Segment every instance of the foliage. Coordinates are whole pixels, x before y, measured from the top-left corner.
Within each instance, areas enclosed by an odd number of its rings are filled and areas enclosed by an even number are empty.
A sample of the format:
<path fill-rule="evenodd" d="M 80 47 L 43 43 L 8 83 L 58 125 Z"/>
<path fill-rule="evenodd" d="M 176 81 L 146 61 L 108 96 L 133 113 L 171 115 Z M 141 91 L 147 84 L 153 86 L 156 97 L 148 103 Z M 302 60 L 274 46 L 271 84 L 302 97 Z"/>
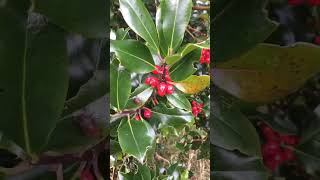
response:
<path fill-rule="evenodd" d="M 190 41 L 186 35 L 191 23 L 194 3 L 190 0 L 161 0 L 160 3 L 126 0 L 119 0 L 119 2 L 113 1 L 115 7 L 119 7 L 123 20 L 118 14 L 117 8 L 112 8 L 111 17 L 112 24 L 110 50 L 111 54 L 110 61 L 111 83 L 110 89 L 111 127 L 111 143 L 111 179 L 142 179 L 165 179 L 169 178 L 188 179 L 195 175 L 191 170 L 191 163 L 184 160 L 189 152 L 194 151 L 203 153 L 202 158 L 208 159 L 207 155 L 210 148 L 205 148 L 209 129 L 208 123 L 209 113 L 209 89 L 210 79 L 208 75 L 210 57 L 205 53 L 209 48 L 209 37 L 204 41 L 194 43 L 195 39 Z M 171 159 L 165 150 L 172 146 L 180 158 Z M 200 62 L 201 56 L 206 61 Z"/>
<path fill-rule="evenodd" d="M 6 162 L 1 162 L 1 173 L 8 178 L 14 177 L 24 179 L 41 179 L 56 178 L 56 174 L 68 178 L 79 178 L 82 172 L 101 178 L 103 173 L 99 167 L 91 164 L 98 164 L 98 160 L 103 157 L 101 152 L 105 153 L 106 133 L 106 106 L 103 98 L 107 93 L 107 77 L 106 69 L 101 66 L 101 62 L 107 60 L 100 57 L 99 53 L 96 61 L 97 65 L 94 75 L 88 82 L 83 85 L 77 94 L 72 97 L 67 97 L 70 86 L 69 82 L 70 56 L 70 47 L 67 43 L 67 38 L 74 33 L 83 38 L 107 38 L 107 24 L 106 1 L 94 0 L 89 3 L 82 1 L 13 1 L 0 1 L 0 70 L 1 74 L 0 83 L 0 111 L 2 115 L 0 122 L 0 142 L 2 151 L 1 156 L 11 158 Z M 103 110 L 89 112 L 85 109 L 99 109 L 92 106 L 99 107 L 103 106 Z M 41 172 L 41 177 L 37 177 L 38 173 L 29 173 L 27 172 Z M 44 165 L 48 165 L 46 169 L 40 168 Z"/>
<path fill-rule="evenodd" d="M 263 0 L 243 2 L 236 0 L 229 1 L 217 1 L 213 5 L 214 12 L 213 19 L 213 36 L 217 38 L 213 43 L 214 47 L 213 56 L 214 68 L 211 69 L 211 77 L 213 81 L 213 97 L 211 101 L 213 122 L 210 137 L 212 155 L 211 162 L 212 168 L 211 175 L 212 179 L 228 179 L 232 180 L 251 179 L 257 180 L 278 179 L 319 179 L 320 166 L 319 162 L 319 118 L 316 114 L 319 102 L 319 78 L 320 66 L 318 61 L 320 50 L 318 46 L 311 43 L 317 43 L 319 15 L 315 13 L 318 4 L 311 4 L 307 1 L 267 1 Z M 312 38 L 305 38 L 307 33 L 312 33 Z M 315 23 L 307 24 L 307 19 Z M 294 139 L 293 143 L 287 139 Z M 233 31 L 236 26 L 237 31 Z"/>

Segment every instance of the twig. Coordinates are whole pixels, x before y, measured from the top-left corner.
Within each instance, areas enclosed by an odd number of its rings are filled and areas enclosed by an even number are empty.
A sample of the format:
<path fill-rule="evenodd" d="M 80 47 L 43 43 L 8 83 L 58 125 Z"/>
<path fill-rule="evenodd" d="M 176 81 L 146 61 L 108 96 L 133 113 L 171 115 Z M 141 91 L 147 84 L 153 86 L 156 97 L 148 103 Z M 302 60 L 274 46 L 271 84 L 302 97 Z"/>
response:
<path fill-rule="evenodd" d="M 163 161 L 168 164 L 170 164 L 170 161 L 166 159 L 160 155 L 156 152 L 155 155 L 155 159 Z"/>
<path fill-rule="evenodd" d="M 192 38 L 198 42 L 198 40 L 187 28 L 186 31 Z"/>
<path fill-rule="evenodd" d="M 192 10 L 209 10 L 210 8 L 210 6 L 194 6 L 193 5 Z"/>

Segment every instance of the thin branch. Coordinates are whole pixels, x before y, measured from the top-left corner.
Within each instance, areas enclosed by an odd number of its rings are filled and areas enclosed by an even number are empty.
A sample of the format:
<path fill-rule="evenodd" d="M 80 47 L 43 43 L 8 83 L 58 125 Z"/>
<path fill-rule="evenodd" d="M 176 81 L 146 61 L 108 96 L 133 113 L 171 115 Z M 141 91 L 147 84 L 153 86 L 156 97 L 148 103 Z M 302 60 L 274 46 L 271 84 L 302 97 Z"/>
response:
<path fill-rule="evenodd" d="M 210 10 L 210 6 L 194 6 L 193 5 L 192 10 Z"/>
<path fill-rule="evenodd" d="M 155 159 L 163 161 L 168 164 L 170 164 L 170 161 L 166 159 L 160 155 L 156 152 L 155 155 Z"/>

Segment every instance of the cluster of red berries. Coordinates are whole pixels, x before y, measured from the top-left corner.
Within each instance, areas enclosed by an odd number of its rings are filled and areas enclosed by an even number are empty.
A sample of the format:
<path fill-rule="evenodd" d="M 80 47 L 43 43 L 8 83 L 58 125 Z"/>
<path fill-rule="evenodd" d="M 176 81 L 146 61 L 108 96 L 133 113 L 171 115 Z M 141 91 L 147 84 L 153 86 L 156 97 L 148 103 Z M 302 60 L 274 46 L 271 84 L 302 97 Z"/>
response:
<path fill-rule="evenodd" d="M 210 64 L 210 49 L 202 49 L 200 60 L 200 64 Z"/>
<path fill-rule="evenodd" d="M 146 119 L 150 119 L 152 116 L 152 111 L 148 108 L 144 108 L 143 111 L 143 117 Z M 135 117 L 135 120 L 140 121 L 141 119 L 140 115 L 137 113 Z"/>
<path fill-rule="evenodd" d="M 147 84 L 151 86 L 152 87 L 157 89 L 157 93 L 159 96 L 163 96 L 167 94 L 171 95 L 174 91 L 174 87 L 171 83 L 172 81 L 169 75 L 169 67 L 167 66 L 156 66 L 156 69 L 152 71 L 153 74 L 158 75 L 158 77 L 152 76 L 148 76 L 145 80 L 145 84 Z"/>
<path fill-rule="evenodd" d="M 297 6 L 303 4 L 305 2 L 310 6 L 316 6 L 320 5 L 320 0 L 288 0 L 288 4 L 292 5 L 293 6 Z"/>
<path fill-rule="evenodd" d="M 298 144 L 299 140 L 300 139 L 296 136 L 292 135 L 281 135 L 277 132 L 264 123 L 262 123 L 258 126 L 260 126 L 262 134 L 267 142 L 262 146 L 262 151 L 264 162 L 267 167 L 273 171 L 280 165 L 285 162 L 295 160 L 295 157 L 293 152 L 291 148 L 285 147 L 285 145 L 294 146 Z"/>
<path fill-rule="evenodd" d="M 202 112 L 203 104 L 199 104 L 195 101 L 192 101 L 192 112 L 195 117 L 197 117 L 200 112 Z"/>

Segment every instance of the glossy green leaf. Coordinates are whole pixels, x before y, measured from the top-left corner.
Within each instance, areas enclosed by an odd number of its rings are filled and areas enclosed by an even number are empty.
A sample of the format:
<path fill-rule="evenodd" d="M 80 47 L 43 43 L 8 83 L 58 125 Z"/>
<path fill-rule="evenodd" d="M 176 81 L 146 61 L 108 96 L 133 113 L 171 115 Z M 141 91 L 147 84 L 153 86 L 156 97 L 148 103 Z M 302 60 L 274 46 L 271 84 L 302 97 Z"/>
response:
<path fill-rule="evenodd" d="M 246 52 L 257 45 L 257 44 L 262 42 L 276 29 L 277 25 L 275 22 L 270 21 L 267 17 L 267 13 L 263 10 L 266 0 L 250 0 L 246 1 L 246 5 L 244 5 L 242 0 L 221 0 L 215 4 L 213 11 L 214 15 L 211 23 L 213 23 L 213 33 L 215 37 L 213 44 L 214 49 L 213 58 L 214 62 L 221 62 L 238 56 Z"/>
<path fill-rule="evenodd" d="M 79 33 L 91 38 L 107 38 L 108 22 L 107 24 L 108 17 L 107 10 L 108 6 L 107 1 L 103 0 L 91 0 L 89 4 L 86 0 L 70 0 L 66 1 L 62 0 L 48 0 L 44 1 L 40 0 L 32 1 L 34 11 L 42 14 L 49 18 L 50 21 L 58 25 L 70 32 Z"/>
<path fill-rule="evenodd" d="M 171 67 L 170 66 L 169 72 L 171 79 L 176 82 L 181 81 L 187 78 L 196 72 L 196 68 L 194 68 L 194 64 L 195 62 L 199 62 L 201 54 L 201 49 L 197 49 L 189 53 L 176 63 Z"/>
<path fill-rule="evenodd" d="M 165 58 L 165 62 L 170 66 L 171 66 L 175 63 L 181 59 L 181 55 L 179 54 L 175 54 L 171 56 L 166 56 Z"/>
<path fill-rule="evenodd" d="M 213 69 L 212 73 L 213 83 L 233 95 L 248 102 L 270 102 L 286 96 L 295 91 L 305 83 L 305 81 L 320 71 L 320 61 L 318 60 L 320 56 L 320 48 L 311 44 L 303 43 L 298 43 L 291 47 L 281 47 L 276 45 L 264 44 L 259 45 L 255 48 L 240 57 L 218 65 Z"/>
<path fill-rule="evenodd" d="M 151 96 L 153 92 L 153 88 L 149 86 L 145 85 L 141 85 L 143 86 L 140 86 L 131 94 L 130 99 L 129 99 L 125 109 L 137 109 L 143 106 L 148 100 Z"/>
<path fill-rule="evenodd" d="M 261 158 L 253 156 L 246 156 L 238 152 L 232 152 L 216 146 L 211 146 L 211 150 L 213 154 L 213 160 L 212 164 L 213 164 L 211 175 L 212 178 L 218 180 L 267 180 L 270 175 L 264 166 Z"/>
<path fill-rule="evenodd" d="M 165 39 L 160 42 L 164 42 L 168 48 L 169 52 L 169 54 L 171 54 L 179 47 L 182 42 L 184 35 L 185 30 L 189 22 L 191 16 L 192 6 L 193 5 L 192 0 L 161 0 L 159 9 L 160 13 L 156 14 L 162 16 L 157 18 L 161 19 L 161 23 L 156 25 L 162 27 L 157 27 L 158 29 L 162 29 L 163 37 L 159 37 Z"/>
<path fill-rule="evenodd" d="M 128 101 L 131 91 L 131 80 L 130 73 L 124 69 L 120 69 L 122 68 L 113 64 L 110 64 L 110 77 L 111 75 L 110 82 L 111 86 L 110 87 L 110 99 L 111 105 L 115 107 L 118 111 L 124 109 Z"/>
<path fill-rule="evenodd" d="M 168 108 L 165 106 L 161 104 L 152 109 L 152 114 L 151 123 L 156 123 L 154 124 L 160 123 L 169 125 L 175 127 L 180 127 L 187 123 L 193 122 L 194 121 L 194 117 L 192 113 L 190 112 L 184 111 L 177 108 Z"/>
<path fill-rule="evenodd" d="M 180 52 L 180 53 L 182 57 L 193 51 L 197 49 L 205 49 L 210 48 L 210 44 L 209 43 L 211 42 L 207 41 L 203 41 L 203 42 L 195 44 L 196 43 L 189 43 L 182 48 Z"/>
<path fill-rule="evenodd" d="M 123 119 L 120 124 L 118 128 L 118 137 L 119 143 L 123 152 L 133 156 L 139 160 L 142 164 L 145 157 L 148 150 L 148 149 L 152 148 L 152 145 L 155 139 L 155 133 L 151 126 L 147 122 L 143 120 L 139 121 L 127 119 Z"/>
<path fill-rule="evenodd" d="M 132 72 L 141 73 L 146 73 L 150 72 L 155 69 L 153 58 L 147 46 L 138 41 L 132 40 L 121 40 L 123 41 L 117 40 L 116 41 L 112 40 L 110 45 L 111 49 L 111 50 L 115 52 L 117 57 L 120 61 L 123 66 L 127 69 Z"/>
<path fill-rule="evenodd" d="M 68 85 L 68 64 L 66 48 L 65 33 L 56 27 L 50 24 L 41 28 L 37 32 L 33 32 L 25 27 L 26 21 L 22 17 L 18 16 L 11 10 L 0 8 L 0 37 L 1 41 L 0 46 L 0 107 L 1 111 L 0 130 L 7 138 L 13 141 L 29 153 L 38 152 L 47 139 L 47 135 L 54 126 L 60 114 L 63 109 L 63 105 L 66 97 Z"/>
<path fill-rule="evenodd" d="M 107 94 L 107 90 L 108 84 L 107 74 L 108 72 L 104 70 L 97 70 L 93 75 L 93 77 L 85 84 L 80 88 L 77 94 L 73 97 L 66 101 L 65 106 L 63 113 L 63 116 L 69 115 L 74 112 L 81 109 L 98 99 Z"/>
<path fill-rule="evenodd" d="M 191 105 L 189 101 L 184 94 L 180 91 L 176 89 L 173 93 L 174 94 L 168 95 L 166 96 L 168 101 L 174 106 L 178 108 L 183 109 L 190 111 L 191 111 Z"/>
<path fill-rule="evenodd" d="M 158 51 L 159 51 L 159 41 L 157 31 L 154 23 L 148 11 L 141 0 L 119 0 L 120 4 L 120 10 L 122 14 L 122 15 L 126 22 L 133 31 L 140 36 L 152 47 Z"/>
<path fill-rule="evenodd" d="M 182 81 L 174 83 L 174 84 L 178 89 L 187 94 L 196 94 L 202 91 L 206 88 L 209 87 L 210 83 L 210 76 L 206 75 L 199 76 L 193 75 Z"/>
<path fill-rule="evenodd" d="M 122 180 L 151 180 L 151 173 L 149 167 L 145 165 L 139 164 L 137 164 L 137 172 L 136 174 L 132 172 L 128 173 L 119 172 L 119 179 Z"/>
<path fill-rule="evenodd" d="M 228 108 L 226 107 L 221 107 L 219 114 L 215 113 L 212 113 L 213 118 L 215 123 L 211 123 L 212 127 L 212 131 L 210 134 L 210 139 L 211 143 L 217 146 L 224 148 L 228 150 L 238 150 L 243 153 L 250 156 L 261 156 L 260 144 L 259 137 L 254 127 L 248 119 L 239 111 L 233 107 Z"/>
<path fill-rule="evenodd" d="M 165 59 L 166 63 L 171 66 L 177 62 L 183 57 L 195 50 L 200 50 L 204 48 L 210 48 L 210 47 L 207 43 L 209 42 L 205 41 L 197 44 L 191 43 L 189 43 L 185 46 L 180 49 L 178 53 L 175 54 L 170 56 L 166 56 Z"/>
<path fill-rule="evenodd" d="M 118 28 L 120 29 L 117 29 L 116 34 L 116 39 L 118 40 L 122 40 L 129 39 L 129 32 L 130 28 L 125 28 L 127 29 L 122 28 Z"/>
<path fill-rule="evenodd" d="M 45 147 L 44 150 L 48 151 L 52 151 L 60 153 L 72 153 L 86 150 L 91 147 L 98 143 L 103 137 L 95 136 L 88 135 L 85 129 L 81 127 L 80 123 L 85 123 L 80 121 L 77 117 L 70 117 L 65 119 L 59 121 L 54 129 L 51 133 L 48 142 Z"/>

